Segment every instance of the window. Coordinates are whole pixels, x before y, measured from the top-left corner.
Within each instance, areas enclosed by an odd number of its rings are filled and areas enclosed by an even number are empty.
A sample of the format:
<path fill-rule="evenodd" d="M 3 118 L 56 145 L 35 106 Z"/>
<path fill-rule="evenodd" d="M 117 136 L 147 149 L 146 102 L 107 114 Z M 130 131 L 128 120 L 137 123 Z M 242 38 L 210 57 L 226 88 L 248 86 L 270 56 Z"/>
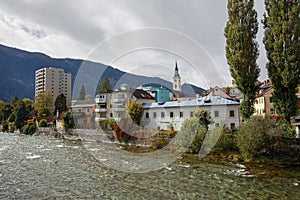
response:
<path fill-rule="evenodd" d="M 213 112 L 216 114 L 214 114 L 216 118 L 219 117 L 219 111 L 217 111 Z"/>
<path fill-rule="evenodd" d="M 195 112 L 190 112 L 190 117 L 193 117 L 194 113 Z"/>
<path fill-rule="evenodd" d="M 78 112 L 82 112 L 82 109 L 78 109 Z"/>
<path fill-rule="evenodd" d="M 273 114 L 277 114 L 276 113 L 274 108 L 270 108 L 270 114 L 275 115 Z"/>
<path fill-rule="evenodd" d="M 170 118 L 173 118 L 174 117 L 174 113 L 172 112 L 170 112 Z"/>
<path fill-rule="evenodd" d="M 89 113 L 90 111 L 89 107 L 88 109 L 87 107 L 86 112 Z"/>
<path fill-rule="evenodd" d="M 232 130 L 235 129 L 235 123 L 231 123 L 230 126 L 230 127 Z"/>
<path fill-rule="evenodd" d="M 146 118 L 149 118 L 149 112 L 146 112 Z"/>
<path fill-rule="evenodd" d="M 270 103 L 273 103 L 273 97 L 270 97 L 269 99 Z"/>
<path fill-rule="evenodd" d="M 232 117 L 234 117 L 235 116 L 234 111 L 235 110 L 230 110 L 229 116 Z"/>
<path fill-rule="evenodd" d="M 181 110 L 180 112 L 179 115 L 180 113 L 180 118 L 183 118 L 183 112 Z"/>
<path fill-rule="evenodd" d="M 112 118 L 113 117 L 113 113 L 110 113 L 110 117 Z"/>
<path fill-rule="evenodd" d="M 161 118 L 164 118 L 165 117 L 165 113 L 163 112 L 161 112 Z"/>
<path fill-rule="evenodd" d="M 153 112 L 153 118 L 156 118 L 156 112 Z"/>

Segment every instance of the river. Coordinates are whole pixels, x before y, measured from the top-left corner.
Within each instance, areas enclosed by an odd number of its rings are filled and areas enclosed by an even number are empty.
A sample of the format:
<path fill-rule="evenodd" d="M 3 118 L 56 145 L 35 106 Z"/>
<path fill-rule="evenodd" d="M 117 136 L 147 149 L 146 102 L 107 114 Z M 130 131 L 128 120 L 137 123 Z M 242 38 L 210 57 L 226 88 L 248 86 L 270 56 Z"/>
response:
<path fill-rule="evenodd" d="M 286 176 L 275 175 L 265 178 L 250 173 L 244 166 L 231 163 L 215 164 L 198 161 L 195 155 L 195 162 L 187 162 L 183 159 L 179 159 L 162 169 L 145 173 L 130 173 L 117 170 L 108 167 L 94 157 L 88 147 L 79 141 L 70 141 L 43 136 L 39 137 L 4 133 L 0 133 L 0 199 L 298 199 L 300 195 L 300 173 L 298 169 L 285 169 Z"/>

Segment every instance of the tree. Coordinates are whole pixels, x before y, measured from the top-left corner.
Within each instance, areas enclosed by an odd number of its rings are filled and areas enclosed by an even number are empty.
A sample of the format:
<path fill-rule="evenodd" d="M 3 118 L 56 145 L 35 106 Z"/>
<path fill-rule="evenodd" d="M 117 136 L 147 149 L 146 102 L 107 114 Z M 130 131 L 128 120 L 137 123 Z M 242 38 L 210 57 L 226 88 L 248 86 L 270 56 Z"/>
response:
<path fill-rule="evenodd" d="M 104 77 L 104 78 L 100 84 L 98 91 L 99 93 L 104 92 L 110 90 L 111 90 L 110 81 L 108 78 L 109 77 Z"/>
<path fill-rule="evenodd" d="M 69 130 L 67 129 L 74 128 L 75 128 L 75 125 L 73 116 L 71 112 L 66 112 L 62 117 L 62 125 L 66 132 Z"/>
<path fill-rule="evenodd" d="M 179 151 L 185 151 L 188 149 L 193 153 L 197 153 L 199 152 L 206 134 L 208 130 L 208 126 L 211 122 L 210 112 L 206 111 L 197 111 L 199 110 L 195 111 L 194 116 L 184 121 L 180 130 L 177 134 L 175 138 L 175 144 L 176 144 L 181 148 L 183 148 Z"/>
<path fill-rule="evenodd" d="M 15 95 L 12 99 L 11 101 L 13 106 L 16 106 L 16 104 L 19 100 L 18 96 Z"/>
<path fill-rule="evenodd" d="M 259 76 L 260 70 L 256 62 L 259 54 L 258 51 L 258 45 L 256 41 L 255 41 L 258 30 L 257 14 L 253 7 L 254 7 L 254 0 L 246 0 L 242 1 L 238 0 L 228 0 L 228 6 L 227 4 L 229 18 L 227 24 L 225 28 L 226 46 L 226 55 L 228 64 L 230 68 L 231 75 L 236 83 L 239 90 L 243 93 L 244 97 L 243 101 L 241 103 L 240 108 L 242 116 L 246 119 L 249 119 L 254 112 L 254 104 L 256 92 L 259 88 L 259 84 L 256 84 L 258 76 Z"/>
<path fill-rule="evenodd" d="M 2 121 L 6 121 L 12 113 L 13 112 L 13 108 L 10 104 L 2 102 L 4 103 L 3 105 L 1 102 L 0 109 L 0 113 Z"/>
<path fill-rule="evenodd" d="M 130 103 L 128 107 L 128 113 L 131 118 L 135 124 L 140 125 L 141 119 L 144 113 L 144 109 L 141 104 L 140 104 L 136 102 L 132 102 L 134 103 Z"/>
<path fill-rule="evenodd" d="M 19 101 L 21 102 L 15 107 L 15 125 L 17 129 L 21 130 L 26 123 L 26 122 L 30 117 L 30 111 L 26 105 L 23 101 Z"/>
<path fill-rule="evenodd" d="M 22 100 L 26 105 L 30 111 L 33 110 L 34 101 L 28 98 L 23 98 Z"/>
<path fill-rule="evenodd" d="M 264 40 L 268 62 L 266 66 L 268 70 L 268 74 L 274 88 L 273 99 L 276 111 L 280 118 L 280 123 L 290 125 L 290 117 L 297 114 L 297 104 L 296 89 L 299 82 L 300 74 L 300 0 L 265 0 L 266 13 L 264 15 L 264 27 L 265 31 Z"/>
<path fill-rule="evenodd" d="M 35 98 L 35 102 L 34 107 L 38 112 L 38 115 L 41 116 L 44 114 L 48 115 L 47 116 L 52 114 L 53 112 L 53 103 L 54 101 L 51 92 L 39 92 Z"/>
<path fill-rule="evenodd" d="M 84 85 L 82 85 L 80 91 L 79 95 L 78 100 L 85 100 L 86 93 Z"/>
<path fill-rule="evenodd" d="M 0 124 L 2 122 L 3 116 L 3 111 L 5 103 L 4 101 L 0 100 Z"/>
<path fill-rule="evenodd" d="M 54 116 L 58 110 L 59 114 L 60 113 L 67 111 L 66 98 L 62 92 L 60 95 L 58 95 L 55 101 L 55 105 Z"/>

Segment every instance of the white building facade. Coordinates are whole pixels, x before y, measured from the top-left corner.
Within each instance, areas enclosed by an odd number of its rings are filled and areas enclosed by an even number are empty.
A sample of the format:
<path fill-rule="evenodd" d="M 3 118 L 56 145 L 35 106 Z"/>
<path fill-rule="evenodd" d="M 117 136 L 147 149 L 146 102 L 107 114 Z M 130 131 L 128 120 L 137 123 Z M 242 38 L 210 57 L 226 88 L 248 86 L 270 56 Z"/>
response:
<path fill-rule="evenodd" d="M 183 122 L 187 119 L 193 116 L 193 115 L 196 110 L 200 111 L 205 110 L 210 112 L 213 122 L 208 128 L 212 128 L 225 125 L 227 127 L 232 130 L 237 128 L 240 125 L 239 120 L 239 103 L 234 101 L 217 96 L 208 96 L 204 97 L 201 97 L 190 100 L 177 101 L 161 103 L 157 103 L 143 104 L 144 110 L 144 114 L 142 120 L 142 126 L 147 129 L 158 130 L 165 130 L 170 129 L 170 125 L 176 130 L 180 130 Z"/>

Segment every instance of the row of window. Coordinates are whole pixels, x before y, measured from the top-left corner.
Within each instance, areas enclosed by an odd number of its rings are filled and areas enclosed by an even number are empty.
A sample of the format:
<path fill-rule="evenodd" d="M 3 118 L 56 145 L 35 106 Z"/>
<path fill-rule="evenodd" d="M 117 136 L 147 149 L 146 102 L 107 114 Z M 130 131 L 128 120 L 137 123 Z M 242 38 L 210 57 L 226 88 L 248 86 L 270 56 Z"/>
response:
<path fill-rule="evenodd" d="M 234 110 L 230 110 L 229 113 L 229 117 L 235 117 L 235 113 Z M 217 118 L 219 117 L 219 111 L 214 111 L 214 117 Z M 174 118 L 174 112 L 172 111 L 170 112 L 169 113 L 169 118 Z M 184 112 L 182 111 L 179 112 L 179 117 L 182 118 L 184 117 Z M 165 112 L 161 112 L 160 115 L 161 118 L 165 118 Z M 153 118 L 157 118 L 157 113 L 155 112 L 153 112 L 152 115 Z M 146 112 L 145 115 L 146 118 L 150 118 L 149 112 Z M 194 113 L 195 112 L 190 112 L 190 116 L 188 117 L 193 117 Z"/>
<path fill-rule="evenodd" d="M 260 98 L 256 100 L 255 99 L 255 104 L 263 104 L 264 102 L 264 98 Z M 272 103 L 273 103 L 273 97 L 269 97 L 269 102 Z"/>
<path fill-rule="evenodd" d="M 265 114 L 265 110 L 263 109 L 257 109 L 256 112 L 258 114 Z M 276 113 L 276 112 L 274 108 L 270 108 L 270 113 L 271 115 L 275 115 Z"/>

